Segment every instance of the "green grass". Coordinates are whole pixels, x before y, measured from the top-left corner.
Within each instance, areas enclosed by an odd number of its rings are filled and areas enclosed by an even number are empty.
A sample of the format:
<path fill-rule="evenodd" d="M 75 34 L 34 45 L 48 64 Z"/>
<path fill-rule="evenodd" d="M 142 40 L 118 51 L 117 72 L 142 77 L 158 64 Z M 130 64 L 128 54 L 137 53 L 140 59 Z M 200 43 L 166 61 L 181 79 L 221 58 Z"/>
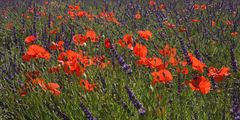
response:
<path fill-rule="evenodd" d="M 26 51 L 28 47 L 23 40 L 30 34 L 33 18 L 26 20 L 25 31 L 21 31 L 21 14 L 25 13 L 33 17 L 32 14 L 27 13 L 27 1 L 23 1 L 18 8 L 14 10 L 15 4 L 3 6 L 0 10 L 2 13 L 5 8 L 8 12 L 7 19 L 4 15 L 0 15 L 0 50 L 4 55 L 0 60 L 0 67 L 7 70 L 5 73 L 1 73 L 0 91 L 0 118 L 5 119 L 23 119 L 35 120 L 62 119 L 54 109 L 57 109 L 64 113 L 72 120 L 86 119 L 84 112 L 79 106 L 81 102 L 89 109 L 96 118 L 104 120 L 120 119 L 127 120 L 169 120 L 181 119 L 186 120 L 209 120 L 232 119 L 232 115 L 230 111 L 232 104 L 231 93 L 234 81 L 239 81 L 239 72 L 235 73 L 231 71 L 231 76 L 227 77 L 224 81 L 218 84 L 218 88 L 222 92 L 218 92 L 211 90 L 209 94 L 204 95 L 196 91 L 192 91 L 188 86 L 182 87 L 182 92 L 178 94 L 178 74 L 173 66 L 169 65 L 168 69 L 170 70 L 173 76 L 173 81 L 168 84 L 157 83 L 155 87 L 151 85 L 152 79 L 151 72 L 155 71 L 145 67 L 140 67 L 135 64 L 138 58 L 134 56 L 131 50 L 122 48 L 117 45 L 117 49 L 120 54 L 124 53 L 124 58 L 134 71 L 131 75 L 127 75 L 122 69 L 115 57 L 115 68 L 111 63 L 103 70 L 95 66 L 91 66 L 86 68 L 85 74 L 80 77 L 73 75 L 66 75 L 63 70 L 55 74 L 46 73 L 49 67 L 58 65 L 57 59 L 58 51 L 51 51 L 51 60 L 32 60 L 28 63 L 23 61 L 21 53 Z M 33 43 L 43 46 L 47 44 L 48 39 L 42 39 L 44 25 L 48 23 L 48 13 L 50 13 L 55 26 L 49 29 L 51 30 L 56 28 L 61 29 L 61 20 L 57 20 L 55 16 L 63 15 L 67 22 L 64 23 L 65 31 L 65 35 L 59 34 L 60 39 L 67 41 L 71 40 L 70 35 L 70 29 L 74 30 L 75 34 L 80 33 L 85 34 L 86 27 L 95 30 L 98 35 L 102 34 L 100 43 L 87 42 L 87 46 L 76 47 L 72 42 L 68 48 L 77 51 L 82 50 L 87 51 L 89 56 L 101 55 L 105 55 L 107 59 L 111 61 L 111 56 L 108 49 L 104 48 L 104 42 L 105 38 L 111 38 L 112 42 L 121 39 L 124 34 L 132 34 L 135 41 L 138 37 L 137 30 L 150 30 L 153 34 L 153 38 L 148 41 L 141 39 L 137 41 L 147 46 L 148 50 L 148 57 L 156 56 L 164 59 L 154 47 L 153 43 L 161 50 L 167 42 L 173 47 L 177 47 L 177 56 L 182 60 L 184 60 L 179 41 L 174 31 L 163 26 L 161 31 L 155 28 L 160 27 L 153 13 L 146 17 L 143 16 L 141 20 L 135 20 L 127 10 L 129 7 L 125 4 L 115 10 L 115 16 L 121 22 L 126 22 L 126 25 L 117 25 L 99 18 L 91 21 L 86 18 L 79 18 L 75 20 L 69 18 L 64 10 L 67 4 L 74 5 L 74 1 L 68 0 L 68 2 L 52 0 L 49 4 L 47 10 L 46 5 L 36 2 L 37 10 L 46 11 L 47 16 L 37 17 L 37 30 L 38 40 Z M 226 9 L 227 5 L 221 11 L 213 8 L 209 8 L 218 20 L 217 26 L 213 29 L 208 23 L 209 11 L 199 12 L 194 12 L 188 21 L 184 21 L 179 25 L 186 27 L 189 31 L 189 36 L 176 30 L 179 36 L 183 38 L 189 52 L 194 53 L 195 47 L 199 50 L 204 61 L 208 68 L 211 66 L 218 68 L 224 66 L 232 68 L 231 63 L 230 49 L 233 42 L 236 45 L 235 50 L 235 59 L 240 62 L 239 35 L 233 38 L 230 34 L 232 31 L 232 26 L 228 28 L 224 22 L 227 20 L 236 20 Z M 61 94 L 55 97 L 52 93 L 43 91 L 39 86 L 35 88 L 25 96 L 20 96 L 18 92 L 21 88 L 19 81 L 26 82 L 25 73 L 39 69 L 42 73 L 42 77 L 47 82 L 54 82 L 59 83 Z M 123 88 L 128 85 L 145 108 L 147 112 L 145 116 L 140 116 L 129 99 L 126 90 Z M 84 10 L 96 14 L 102 10 L 104 7 L 102 0 L 97 2 L 98 6 L 94 6 L 93 1 L 81 1 L 80 4 Z M 98 87 L 92 92 L 88 92 L 78 83 L 81 78 L 86 79 L 91 83 L 96 83 Z M 189 70 L 189 74 L 185 76 L 181 75 L 181 83 L 187 80 L 191 80 L 193 75 L 197 73 L 188 66 Z M 148 7 L 147 3 L 140 0 L 141 2 L 134 1 L 135 5 L 142 5 L 141 9 L 137 10 L 143 13 L 147 11 Z M 169 22 L 176 23 L 176 14 L 171 10 L 166 14 Z M 5 27 L 8 23 L 12 23 L 16 30 L 17 41 L 15 44 L 12 33 L 12 30 Z M 100 72 L 106 81 L 106 94 L 102 90 L 102 84 L 99 77 Z M 17 73 L 9 83 L 8 76 L 14 72 L 12 66 L 14 62 L 16 65 Z M 205 20 L 201 23 L 194 24 L 189 21 L 193 18 L 200 18 Z M 118 4 L 112 1 L 108 1 L 109 9 L 111 10 Z M 176 10 L 182 10 L 184 5 L 177 3 Z M 122 102 L 126 103 L 130 111 L 126 111 L 122 106 Z M 210 30 L 209 35 L 202 36 L 205 29 Z M 55 41 L 55 35 L 50 35 L 49 38 L 51 42 Z M 206 59 L 202 53 L 209 55 L 211 60 Z M 19 46 L 23 46 L 25 51 L 21 51 Z M 207 76 L 207 69 L 202 75 Z M 167 5 L 171 2 L 162 1 Z M 99 43 L 100 48 L 94 47 Z M 233 4 L 239 4 L 239 2 L 234 1 Z M 8 44 L 11 49 L 6 49 Z M 213 3 L 219 3 L 219 1 L 213 1 Z M 224 31 L 218 35 L 220 30 Z M 189 13 L 182 13 L 183 16 Z M 239 26 L 235 31 L 239 31 Z M 48 106 L 52 107 L 49 110 Z"/>

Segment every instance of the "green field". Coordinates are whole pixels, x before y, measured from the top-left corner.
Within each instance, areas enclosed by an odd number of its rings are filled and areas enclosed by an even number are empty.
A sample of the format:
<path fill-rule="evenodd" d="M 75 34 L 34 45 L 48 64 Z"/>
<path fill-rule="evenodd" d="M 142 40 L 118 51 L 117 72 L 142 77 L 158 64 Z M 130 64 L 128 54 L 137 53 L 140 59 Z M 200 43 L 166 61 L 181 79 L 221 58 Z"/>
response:
<path fill-rule="evenodd" d="M 114 120 L 214 120 L 240 120 L 240 75 L 239 71 L 240 51 L 240 0 L 133 0 L 129 1 L 117 0 L 0 0 L 0 111 L 0 119 L 7 120 L 56 120 L 60 119 L 69 120 Z"/>

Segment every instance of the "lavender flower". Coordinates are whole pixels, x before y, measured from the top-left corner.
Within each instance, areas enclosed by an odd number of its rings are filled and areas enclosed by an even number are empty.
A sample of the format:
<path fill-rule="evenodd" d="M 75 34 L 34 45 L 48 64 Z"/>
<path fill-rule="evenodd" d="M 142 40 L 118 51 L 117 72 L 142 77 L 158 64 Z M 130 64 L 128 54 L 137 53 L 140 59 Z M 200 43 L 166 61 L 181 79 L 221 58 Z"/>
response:
<path fill-rule="evenodd" d="M 87 117 L 88 120 L 97 120 L 97 117 L 96 119 L 93 115 L 92 117 L 92 113 L 85 107 L 83 103 L 80 103 L 80 106 L 81 108 L 84 112 Z"/>
<path fill-rule="evenodd" d="M 63 35 L 65 31 L 64 27 L 64 24 L 62 22 L 61 25 L 61 32 Z"/>
<path fill-rule="evenodd" d="M 146 111 L 142 104 L 139 102 L 134 94 L 126 84 L 125 88 L 128 94 L 129 98 L 129 99 L 132 103 L 134 106 L 138 111 L 140 115 L 145 115 L 146 113 Z"/>
<path fill-rule="evenodd" d="M 189 66 L 190 65 L 192 64 L 192 63 L 188 55 L 188 53 L 183 40 L 184 39 L 180 38 L 180 43 L 182 51 L 186 60 Z"/>
<path fill-rule="evenodd" d="M 17 28 L 13 27 L 13 32 L 12 30 L 13 34 L 13 37 L 15 45 L 17 44 L 17 38 L 16 33 L 16 29 Z"/>
<path fill-rule="evenodd" d="M 60 117 L 64 119 L 62 120 L 69 120 L 69 117 L 58 108 L 55 108 L 51 107 L 48 103 L 47 105 L 48 109 L 53 111 Z"/>
<path fill-rule="evenodd" d="M 119 63 L 123 70 L 124 71 L 128 74 L 131 74 L 132 73 L 132 69 L 131 68 L 125 61 L 122 56 L 117 53 L 117 51 L 113 45 L 111 45 L 110 50 L 111 54 L 116 57 Z"/>
<path fill-rule="evenodd" d="M 231 112 L 233 116 L 233 119 L 236 120 L 240 120 L 240 99 L 239 96 L 240 98 L 239 93 L 239 89 L 235 89 L 239 86 L 235 86 L 238 84 L 235 84 L 232 98 L 232 105 Z"/>
<path fill-rule="evenodd" d="M 132 73 L 132 69 L 130 67 L 125 61 L 122 56 L 118 55 L 117 54 L 117 58 L 119 63 L 122 68 L 127 74 L 131 74 Z"/>
<path fill-rule="evenodd" d="M 47 37 L 47 31 L 46 26 L 48 25 L 44 24 L 42 32 L 42 40 L 45 40 Z M 45 42 L 44 41 L 44 43 L 45 43 Z"/>
<path fill-rule="evenodd" d="M 230 52 L 231 57 L 231 61 L 233 72 L 235 72 L 235 74 L 238 70 L 237 62 L 234 54 L 234 47 L 231 47 Z"/>
<path fill-rule="evenodd" d="M 106 82 L 104 78 L 102 77 L 101 73 L 99 74 L 102 85 L 103 92 L 106 93 Z"/>
<path fill-rule="evenodd" d="M 33 19 L 34 17 L 33 22 L 33 33 L 36 37 L 36 17 L 37 19 L 36 10 L 36 6 L 34 2 L 33 6 L 34 5 L 33 7 L 34 11 L 34 15 Z"/>
<path fill-rule="evenodd" d="M 125 102 L 121 100 L 121 104 L 123 108 L 126 112 L 131 113 L 130 109 L 129 108 L 126 103 L 127 102 Z"/>
<path fill-rule="evenodd" d="M 203 61 L 203 60 L 200 55 L 200 53 L 198 49 L 195 49 L 194 53 L 197 59 L 201 61 L 202 63 Z"/>
<path fill-rule="evenodd" d="M 51 26 L 51 13 L 49 13 L 48 18 L 48 28 L 52 27 Z"/>
<path fill-rule="evenodd" d="M 217 85 L 212 76 L 210 80 L 211 82 L 214 90 L 216 90 L 217 89 Z"/>
<path fill-rule="evenodd" d="M 178 73 L 178 94 L 182 93 L 181 92 L 181 75 L 182 74 Z"/>

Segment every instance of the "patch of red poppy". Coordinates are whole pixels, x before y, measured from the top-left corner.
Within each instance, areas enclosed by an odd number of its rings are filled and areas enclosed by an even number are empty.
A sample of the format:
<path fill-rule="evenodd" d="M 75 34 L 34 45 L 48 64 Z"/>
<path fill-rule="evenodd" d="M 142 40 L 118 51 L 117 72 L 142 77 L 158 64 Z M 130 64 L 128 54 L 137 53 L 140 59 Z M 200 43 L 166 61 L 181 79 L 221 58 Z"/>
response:
<path fill-rule="evenodd" d="M 89 92 L 95 91 L 93 90 L 96 88 L 96 84 L 90 84 L 88 81 L 88 80 L 81 79 L 79 83 L 81 87 L 82 86 L 84 85 L 85 90 Z"/>
<path fill-rule="evenodd" d="M 169 70 L 165 69 L 162 69 L 156 72 L 153 72 L 151 73 L 153 78 L 152 83 L 152 85 L 155 85 L 157 82 L 162 83 L 167 83 L 171 82 L 173 78 L 172 75 Z"/>
<path fill-rule="evenodd" d="M 31 58 L 32 59 L 35 59 L 40 58 L 48 60 L 50 59 L 50 53 L 42 47 L 37 45 L 30 45 L 27 51 L 22 57 L 23 60 L 29 62 Z"/>
<path fill-rule="evenodd" d="M 148 30 L 139 30 L 138 33 L 141 38 L 145 40 L 150 40 L 148 39 L 152 38 L 152 32 L 151 32 Z"/>
<path fill-rule="evenodd" d="M 185 82 L 188 84 L 189 84 L 190 88 L 194 91 L 199 91 L 203 94 L 205 94 L 209 93 L 209 92 L 211 88 L 211 84 L 209 80 L 203 76 L 198 76 L 198 77 L 190 81 Z"/>
<path fill-rule="evenodd" d="M 137 43 L 133 49 L 134 56 L 135 55 L 139 57 L 146 57 L 147 55 L 147 51 L 148 51 L 146 46 L 145 46 L 141 44 Z"/>
<path fill-rule="evenodd" d="M 29 35 L 31 36 L 27 36 L 25 39 L 25 43 L 29 44 L 33 42 L 37 39 L 34 35 Z"/>
<path fill-rule="evenodd" d="M 208 77 L 213 77 L 214 81 L 218 83 L 219 82 L 223 81 L 225 77 L 230 75 L 229 70 L 230 72 L 230 69 L 226 67 L 224 67 L 219 70 L 218 69 L 213 67 L 209 67 L 208 72 Z"/>

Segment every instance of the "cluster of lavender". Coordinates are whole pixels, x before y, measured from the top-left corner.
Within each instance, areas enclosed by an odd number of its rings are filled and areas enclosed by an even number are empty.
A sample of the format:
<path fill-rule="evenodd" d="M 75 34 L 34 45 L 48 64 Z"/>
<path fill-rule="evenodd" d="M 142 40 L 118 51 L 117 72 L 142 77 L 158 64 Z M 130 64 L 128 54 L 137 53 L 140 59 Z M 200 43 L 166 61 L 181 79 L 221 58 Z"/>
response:
<path fill-rule="evenodd" d="M 240 102 L 239 87 L 239 82 L 237 85 L 235 82 L 232 95 L 232 105 L 231 112 L 233 116 L 233 119 L 236 120 L 240 120 Z"/>
<path fill-rule="evenodd" d="M 202 63 L 203 61 L 203 60 L 200 55 L 200 51 L 197 49 L 195 49 L 194 53 L 197 59 L 201 61 Z"/>
<path fill-rule="evenodd" d="M 87 120 L 97 120 L 97 118 L 95 118 L 89 110 L 85 107 L 83 103 L 80 103 L 80 106 L 83 111 L 85 114 L 87 118 Z"/>
<path fill-rule="evenodd" d="M 231 61 L 233 72 L 235 72 L 235 74 L 238 70 L 237 62 L 234 54 L 234 47 L 231 47 L 230 49 Z"/>
<path fill-rule="evenodd" d="M 180 38 L 180 45 L 184 56 L 188 64 L 189 65 L 193 64 L 192 63 L 188 55 L 188 52 L 185 46 L 184 42 L 182 38 Z"/>
<path fill-rule="evenodd" d="M 111 43 L 110 51 L 112 55 L 113 56 L 117 58 L 118 62 L 122 68 L 124 72 L 125 71 L 127 74 L 131 74 L 132 72 L 132 71 L 131 67 L 127 64 L 122 56 L 117 53 L 117 51 L 113 45 Z"/>
<path fill-rule="evenodd" d="M 180 94 L 182 90 L 181 85 L 181 75 L 182 74 L 178 73 L 178 94 Z"/>
<path fill-rule="evenodd" d="M 106 82 L 104 78 L 102 76 L 100 72 L 99 76 L 100 80 L 101 80 L 103 93 L 106 93 Z"/>
<path fill-rule="evenodd" d="M 118 92 L 118 90 L 116 90 L 116 84 L 113 84 L 113 88 L 112 92 L 113 98 L 115 101 L 116 102 L 121 105 L 124 111 L 132 115 L 133 115 L 125 101 L 121 98 Z"/>
<path fill-rule="evenodd" d="M 137 112 L 141 115 L 145 115 L 146 114 L 146 110 L 143 106 L 139 101 L 140 100 L 137 100 L 136 96 L 134 94 L 126 84 L 125 88 L 129 97 L 129 99 L 137 110 L 139 111 Z"/>
<path fill-rule="evenodd" d="M 236 79 L 234 82 L 233 86 L 232 97 L 232 105 L 231 112 L 233 116 L 233 119 L 236 120 L 240 120 L 240 102 L 239 89 L 240 91 L 239 87 L 240 83 L 239 85 L 239 79 Z M 231 63 L 234 74 L 235 73 L 236 75 L 238 70 L 237 61 L 234 54 L 234 45 L 232 45 L 232 47 L 230 49 Z"/>
<path fill-rule="evenodd" d="M 54 108 L 48 104 L 47 103 L 47 108 L 52 111 L 53 111 L 60 117 L 64 120 L 70 120 L 68 116 L 64 113 L 61 111 L 59 110 L 61 109 L 55 108 Z"/>

